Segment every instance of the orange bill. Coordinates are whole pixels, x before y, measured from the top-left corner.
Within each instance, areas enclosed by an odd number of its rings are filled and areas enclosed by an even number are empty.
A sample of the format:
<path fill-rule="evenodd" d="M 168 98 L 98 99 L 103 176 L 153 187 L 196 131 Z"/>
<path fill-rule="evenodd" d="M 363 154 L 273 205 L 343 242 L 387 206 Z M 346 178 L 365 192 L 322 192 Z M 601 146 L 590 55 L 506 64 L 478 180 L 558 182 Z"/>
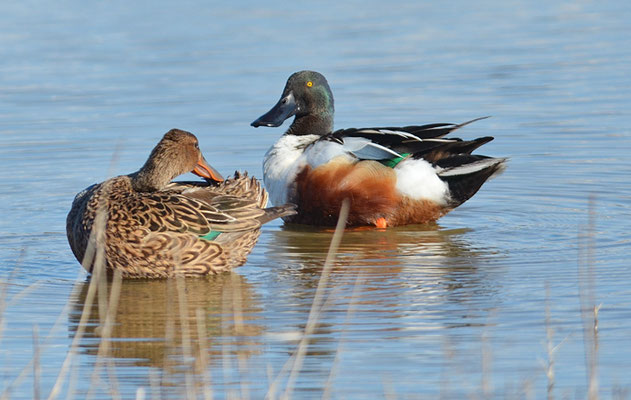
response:
<path fill-rule="evenodd" d="M 225 180 L 220 173 L 206 162 L 206 161 L 202 156 L 192 172 L 192 173 L 201 177 L 206 178 L 212 180 L 216 182 L 221 182 Z"/>

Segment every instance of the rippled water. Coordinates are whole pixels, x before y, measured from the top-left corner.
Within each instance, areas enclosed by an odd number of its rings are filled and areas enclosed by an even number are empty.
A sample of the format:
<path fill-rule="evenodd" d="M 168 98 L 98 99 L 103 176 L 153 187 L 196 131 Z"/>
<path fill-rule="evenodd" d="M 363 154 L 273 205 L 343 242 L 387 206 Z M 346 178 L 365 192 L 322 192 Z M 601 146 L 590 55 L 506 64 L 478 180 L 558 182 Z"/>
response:
<path fill-rule="evenodd" d="M 459 398 L 466 397 L 587 398 L 590 340 L 585 338 L 580 304 L 598 305 L 597 368 L 599 394 L 604 398 L 628 398 L 631 390 L 631 296 L 630 281 L 631 161 L 631 78 L 631 4 L 627 2 L 468 2 L 400 4 L 396 2 L 242 3 L 231 6 L 190 1 L 149 3 L 68 1 L 53 6 L 40 0 L 0 4 L 0 216 L 0 390 L 11 399 L 49 396 L 76 337 L 77 349 L 60 388 L 60 397 L 131 398 L 144 391 L 145 398 L 215 397 L 252 398 L 279 397 L 293 381 L 293 398 Z M 506 173 L 485 185 L 473 199 L 432 226 L 346 231 L 324 293 L 325 301 L 298 375 L 288 379 L 290 363 L 305 328 L 332 235 L 331 231 L 270 223 L 246 265 L 232 273 L 204 280 L 123 282 L 110 341 L 104 341 L 98 301 L 84 313 L 89 281 L 65 243 L 65 216 L 75 193 L 98 180 L 138 169 L 161 134 L 174 126 L 197 133 L 207 160 L 225 174 L 244 168 L 260 178 L 262 156 L 284 129 L 252 128 L 247 124 L 274 105 L 290 72 L 308 68 L 325 73 L 336 97 L 336 126 L 346 127 L 463 121 L 488 114 L 494 117 L 463 128 L 460 137 L 496 136 L 480 153 L 511 158 Z M 548 344 L 555 347 L 552 379 L 547 379 Z M 105 356 L 97 356 L 104 343 L 111 347 Z"/>

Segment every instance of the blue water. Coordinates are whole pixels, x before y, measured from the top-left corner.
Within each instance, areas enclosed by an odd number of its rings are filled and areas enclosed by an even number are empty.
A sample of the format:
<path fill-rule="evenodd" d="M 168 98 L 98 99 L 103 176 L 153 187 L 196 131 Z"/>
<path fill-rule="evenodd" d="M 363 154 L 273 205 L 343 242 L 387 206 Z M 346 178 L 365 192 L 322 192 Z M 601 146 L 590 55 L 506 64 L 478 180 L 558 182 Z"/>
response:
<path fill-rule="evenodd" d="M 388 126 L 436 122 L 460 122 L 480 116 L 492 115 L 457 132 L 463 139 L 491 135 L 496 139 L 479 150 L 482 154 L 511 158 L 506 173 L 486 184 L 474 198 L 432 226 L 346 232 L 326 290 L 327 300 L 294 385 L 292 398 L 544 398 L 587 398 L 589 340 L 584 338 L 581 299 L 598 307 L 597 364 L 598 388 L 601 398 L 628 398 L 631 390 L 631 290 L 630 286 L 631 152 L 631 3 L 624 1 L 597 2 L 358 2 L 248 2 L 231 5 L 212 2 L 85 2 L 69 0 L 56 4 L 41 1 L 3 2 L 0 6 L 0 306 L 0 390 L 14 400 L 49 396 L 77 331 L 89 281 L 67 246 L 64 220 L 74 195 L 89 184 L 138 169 L 162 134 L 174 126 L 197 134 L 207 160 L 226 176 L 237 168 L 261 177 L 261 157 L 286 128 L 250 128 L 249 123 L 277 102 L 287 77 L 297 70 L 314 69 L 326 75 L 336 99 L 336 127 Z M 272 223 L 266 226 L 246 265 L 229 274 L 206 281 L 186 281 L 186 303 L 181 307 L 177 291 L 169 282 L 124 282 L 108 357 L 98 358 L 98 306 L 92 310 L 58 398 L 133 398 L 144 391 L 145 398 L 185 398 L 211 390 L 214 398 L 279 398 L 289 386 L 284 366 L 294 352 L 304 330 L 332 233 Z M 547 342 L 554 346 L 554 379 L 546 378 Z M 197 335 L 200 309 L 205 335 Z"/>

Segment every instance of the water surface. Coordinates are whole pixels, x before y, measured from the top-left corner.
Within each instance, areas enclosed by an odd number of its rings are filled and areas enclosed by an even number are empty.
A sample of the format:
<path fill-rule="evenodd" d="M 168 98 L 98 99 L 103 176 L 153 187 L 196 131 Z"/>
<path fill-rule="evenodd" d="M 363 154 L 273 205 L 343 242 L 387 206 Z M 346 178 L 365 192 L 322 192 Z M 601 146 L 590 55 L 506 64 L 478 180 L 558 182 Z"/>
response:
<path fill-rule="evenodd" d="M 233 6 L 203 2 L 102 3 L 4 2 L 0 7 L 0 169 L 0 277 L 1 281 L 0 389 L 11 399 L 50 395 L 67 356 L 74 353 L 58 397 L 178 398 L 211 395 L 215 398 L 278 398 L 290 387 L 294 398 L 461 398 L 465 397 L 518 398 L 587 398 L 591 339 L 585 335 L 581 306 L 599 305 L 596 361 L 600 397 L 626 399 L 631 388 L 631 292 L 629 288 L 631 199 L 630 129 L 631 5 L 627 2 L 467 2 L 402 4 L 397 2 L 241 3 Z M 123 282 L 110 340 L 102 340 L 104 307 L 86 307 L 89 280 L 71 254 L 65 238 L 65 217 L 75 193 L 94 182 L 136 170 L 165 131 L 175 127 L 195 132 L 208 161 L 226 175 L 239 168 L 260 177 L 262 155 L 285 129 L 251 128 L 249 123 L 274 105 L 290 73 L 307 68 L 324 73 L 335 95 L 337 128 L 459 121 L 492 114 L 457 133 L 466 139 L 489 135 L 497 138 L 479 150 L 482 154 L 511 158 L 505 174 L 487 183 L 474 198 L 433 225 L 346 232 L 324 292 L 325 301 L 298 374 L 289 379 L 290 361 L 305 329 L 332 235 L 331 231 L 270 223 L 264 230 L 246 265 L 224 276 L 180 282 L 154 281 Z"/>

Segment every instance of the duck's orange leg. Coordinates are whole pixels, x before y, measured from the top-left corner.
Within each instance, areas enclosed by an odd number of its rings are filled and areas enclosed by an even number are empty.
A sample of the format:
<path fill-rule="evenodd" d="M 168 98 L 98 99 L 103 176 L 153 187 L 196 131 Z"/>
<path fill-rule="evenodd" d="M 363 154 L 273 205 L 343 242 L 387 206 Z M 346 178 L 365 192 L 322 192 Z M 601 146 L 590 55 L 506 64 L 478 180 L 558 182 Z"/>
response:
<path fill-rule="evenodd" d="M 375 222 L 375 226 L 378 228 L 383 229 L 387 228 L 388 224 L 386 219 L 382 217 L 379 217 Z"/>

